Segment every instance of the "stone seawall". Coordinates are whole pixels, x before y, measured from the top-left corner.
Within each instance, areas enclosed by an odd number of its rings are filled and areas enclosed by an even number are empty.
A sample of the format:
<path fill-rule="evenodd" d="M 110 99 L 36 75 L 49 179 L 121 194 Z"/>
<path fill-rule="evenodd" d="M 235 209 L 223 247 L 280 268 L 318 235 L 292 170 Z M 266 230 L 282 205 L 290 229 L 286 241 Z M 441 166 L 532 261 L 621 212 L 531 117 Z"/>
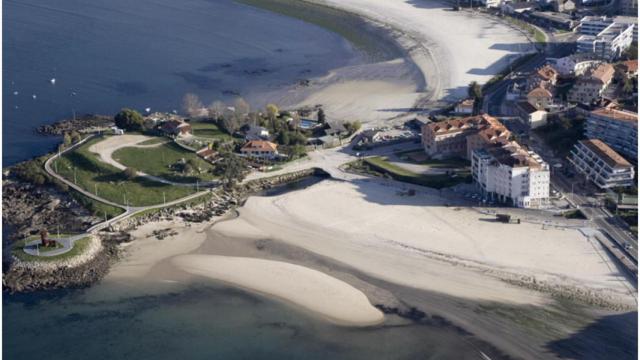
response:
<path fill-rule="evenodd" d="M 105 247 L 101 240 L 93 235 L 86 251 L 71 258 L 58 261 L 22 261 L 14 257 L 10 267 L 3 275 L 3 288 L 12 292 L 23 292 L 61 288 L 83 287 L 91 285 L 102 278 L 108 271 L 111 262 L 116 256 L 116 247 L 108 243 Z"/>
<path fill-rule="evenodd" d="M 303 170 L 261 179 L 252 180 L 238 185 L 236 189 L 229 191 L 225 191 L 221 188 L 213 190 L 210 195 L 205 196 L 207 200 L 194 204 L 187 204 L 177 205 L 173 207 L 160 209 L 152 212 L 130 217 L 111 226 L 110 231 L 130 231 L 144 224 L 155 221 L 170 220 L 179 217 L 188 222 L 202 222 L 210 220 L 215 216 L 223 216 L 230 210 L 242 204 L 249 196 L 274 187 L 299 180 L 311 176 L 328 176 L 328 174 L 322 170 L 317 168 L 312 168 Z"/>
<path fill-rule="evenodd" d="M 127 232 L 147 223 L 179 217 L 188 222 L 202 222 L 211 220 L 214 216 L 222 216 L 243 203 L 249 196 L 274 187 L 299 180 L 311 176 L 329 176 L 320 169 L 313 168 L 305 170 L 245 182 L 239 185 L 234 190 L 226 191 L 220 188 L 212 191 L 205 201 L 189 204 L 184 204 L 162 209 L 128 218 L 110 226 L 108 231 L 92 236 L 92 241 L 87 251 L 75 257 L 59 261 L 22 261 L 14 257 L 3 278 L 3 288 L 13 292 L 23 292 L 61 288 L 85 287 L 97 282 L 108 273 L 111 263 L 118 258 L 117 244 L 122 241 L 128 241 Z"/>

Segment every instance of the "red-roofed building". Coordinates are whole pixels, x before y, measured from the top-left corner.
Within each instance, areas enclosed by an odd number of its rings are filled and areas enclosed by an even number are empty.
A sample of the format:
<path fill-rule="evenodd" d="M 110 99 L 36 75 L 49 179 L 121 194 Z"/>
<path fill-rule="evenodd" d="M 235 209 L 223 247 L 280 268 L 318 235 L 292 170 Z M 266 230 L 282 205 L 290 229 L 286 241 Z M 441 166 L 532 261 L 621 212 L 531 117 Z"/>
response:
<path fill-rule="evenodd" d="M 422 140 L 425 151 L 428 155 L 434 158 L 459 157 L 470 159 L 471 151 L 489 144 L 501 143 L 508 140 L 511 135 L 510 131 L 501 123 L 497 119 L 485 114 L 463 118 L 458 118 L 424 125 L 422 131 Z"/>
<path fill-rule="evenodd" d="M 602 189 L 617 187 L 625 187 L 634 185 L 634 167 L 625 159 L 609 146 L 600 140 L 596 139 L 582 140 L 572 149 L 570 160 L 577 170 Z"/>
<path fill-rule="evenodd" d="M 553 103 L 553 94 L 549 90 L 542 87 L 536 87 L 527 94 L 527 102 L 538 110 L 548 110 Z"/>
<path fill-rule="evenodd" d="M 278 157 L 277 144 L 273 143 L 269 141 L 261 140 L 253 140 L 248 142 L 241 148 L 240 152 L 244 155 L 250 157 L 257 158 L 272 159 Z"/>
<path fill-rule="evenodd" d="M 160 130 L 166 134 L 171 135 L 177 136 L 190 134 L 192 131 L 191 125 L 181 120 L 174 119 L 163 122 L 160 126 Z"/>

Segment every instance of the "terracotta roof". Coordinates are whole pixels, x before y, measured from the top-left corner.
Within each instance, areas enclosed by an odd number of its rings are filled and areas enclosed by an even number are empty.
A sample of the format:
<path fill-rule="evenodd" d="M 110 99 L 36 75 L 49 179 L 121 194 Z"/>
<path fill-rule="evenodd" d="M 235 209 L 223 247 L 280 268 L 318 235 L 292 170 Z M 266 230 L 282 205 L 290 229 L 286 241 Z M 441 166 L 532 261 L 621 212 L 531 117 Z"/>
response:
<path fill-rule="evenodd" d="M 212 156 L 216 154 L 216 151 L 213 150 L 208 147 L 204 147 L 196 152 L 196 154 L 204 158 L 206 158 Z"/>
<path fill-rule="evenodd" d="M 603 83 L 607 83 L 613 78 L 615 71 L 614 67 L 611 64 L 605 63 L 599 65 L 595 68 L 585 74 L 585 77 L 593 79 L 597 79 Z"/>
<path fill-rule="evenodd" d="M 538 157 L 541 160 L 536 160 L 535 154 L 528 151 L 516 142 L 512 140 L 511 142 L 499 144 L 495 146 L 486 149 L 488 153 L 492 155 L 495 160 L 500 163 L 512 167 L 528 167 L 534 169 L 539 169 L 546 165 L 542 159 Z"/>
<path fill-rule="evenodd" d="M 550 65 L 547 64 L 539 69 L 538 68 L 537 74 L 543 79 L 549 81 L 553 80 L 558 74 L 557 70 Z"/>
<path fill-rule="evenodd" d="M 539 86 L 530 91 L 527 96 L 542 97 L 552 98 L 553 97 L 552 93 L 548 90 L 544 88 Z"/>
<path fill-rule="evenodd" d="M 622 62 L 622 66 L 626 69 L 626 72 L 633 73 L 637 72 L 638 70 L 638 60 L 630 60 Z"/>
<path fill-rule="evenodd" d="M 599 108 L 590 112 L 593 114 L 615 120 L 633 122 L 637 123 L 638 119 L 638 114 L 628 111 L 621 110 L 617 110 L 612 108 Z"/>
<path fill-rule="evenodd" d="M 632 165 L 625 159 L 612 149 L 605 143 L 598 139 L 581 140 L 580 143 L 587 147 L 606 163 L 612 167 L 631 167 Z"/>
<path fill-rule="evenodd" d="M 268 141 L 260 140 L 254 140 L 247 142 L 241 149 L 241 151 L 262 151 L 273 152 L 277 151 L 277 144 Z"/>
<path fill-rule="evenodd" d="M 497 119 L 485 114 L 480 115 L 461 118 L 457 118 L 443 121 L 430 123 L 426 125 L 432 132 L 438 135 L 443 134 L 466 131 L 467 130 L 477 130 L 489 127 L 494 127 L 506 130 L 506 128 Z"/>

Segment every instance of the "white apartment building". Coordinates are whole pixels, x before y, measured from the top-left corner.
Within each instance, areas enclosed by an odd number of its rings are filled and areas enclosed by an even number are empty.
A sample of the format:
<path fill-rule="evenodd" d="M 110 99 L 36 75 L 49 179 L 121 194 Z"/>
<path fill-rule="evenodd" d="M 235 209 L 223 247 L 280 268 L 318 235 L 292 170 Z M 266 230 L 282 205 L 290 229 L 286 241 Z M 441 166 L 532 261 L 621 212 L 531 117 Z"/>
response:
<path fill-rule="evenodd" d="M 596 139 L 579 141 L 572 150 L 569 160 L 575 167 L 577 171 L 581 173 L 600 188 L 603 189 L 632 186 L 634 183 L 634 168 L 629 162 L 600 140 Z"/>
<path fill-rule="evenodd" d="M 596 36 L 609 26 L 614 23 L 634 25 L 633 34 L 633 41 L 638 41 L 638 19 L 634 16 L 619 16 L 615 17 L 597 16 L 585 16 L 580 21 L 580 34 L 585 35 L 591 35 Z"/>
<path fill-rule="evenodd" d="M 581 35 L 576 42 L 577 53 L 589 53 L 594 54 L 596 58 L 610 61 L 618 58 L 623 52 L 629 48 L 634 41 L 637 42 L 638 36 L 638 30 L 637 19 L 632 17 L 616 17 L 616 18 L 592 16 L 587 16 L 582 19 L 580 23 L 580 31 Z"/>
<path fill-rule="evenodd" d="M 585 123 L 585 136 L 588 138 L 596 138 L 601 140 L 616 151 L 633 160 L 638 159 L 638 114 L 630 111 L 603 108 L 599 108 L 590 112 Z"/>
<path fill-rule="evenodd" d="M 474 149 L 472 156 L 472 173 L 474 181 L 481 190 L 485 198 L 511 204 L 518 207 L 529 208 L 541 208 L 547 206 L 549 201 L 550 179 L 549 166 L 534 152 L 525 150 L 515 142 L 511 142 L 506 145 L 487 148 Z"/>

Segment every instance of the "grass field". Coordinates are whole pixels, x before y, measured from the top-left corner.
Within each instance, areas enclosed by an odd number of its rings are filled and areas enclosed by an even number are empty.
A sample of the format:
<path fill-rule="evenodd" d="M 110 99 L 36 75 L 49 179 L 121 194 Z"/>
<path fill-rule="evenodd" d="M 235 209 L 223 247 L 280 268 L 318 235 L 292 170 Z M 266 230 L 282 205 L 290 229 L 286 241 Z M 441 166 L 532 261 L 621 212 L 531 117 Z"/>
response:
<path fill-rule="evenodd" d="M 215 178 L 211 172 L 213 166 L 209 163 L 200 158 L 194 153 L 184 149 L 172 142 L 170 142 L 157 147 L 147 148 L 126 147 L 118 150 L 113 154 L 113 158 L 122 164 L 128 167 L 132 167 L 142 172 L 176 182 L 185 183 L 194 183 L 197 181 L 204 181 L 211 180 Z M 170 166 L 181 159 L 193 160 L 201 172 L 197 174 L 184 175 L 171 169 Z"/>
<path fill-rule="evenodd" d="M 423 186 L 439 189 L 452 186 L 466 182 L 470 182 L 471 177 L 468 171 L 457 172 L 455 177 L 446 174 L 428 175 L 418 174 L 407 170 L 394 164 L 390 163 L 384 157 L 372 157 L 364 159 L 364 164 L 368 166 L 372 170 L 379 173 L 387 174 L 396 180 Z"/>
<path fill-rule="evenodd" d="M 154 138 L 147 140 L 144 141 L 140 143 L 137 144 L 139 145 L 151 145 L 163 143 L 172 141 L 170 139 L 163 137 L 154 137 Z"/>
<path fill-rule="evenodd" d="M 218 128 L 218 126 L 210 122 L 192 121 L 190 124 L 192 128 L 193 135 L 197 137 L 216 139 L 224 141 L 232 140 L 233 139 L 230 135 Z"/>
<path fill-rule="evenodd" d="M 54 256 L 36 256 L 30 255 L 24 252 L 24 246 L 26 242 L 33 240 L 32 238 L 14 243 L 11 250 L 13 255 L 19 259 L 23 261 L 29 261 L 52 262 L 70 259 L 78 255 L 83 253 L 88 248 L 90 241 L 90 237 L 88 236 L 83 238 L 76 241 L 72 249 L 66 253 Z M 49 237 L 54 238 L 53 235 Z M 40 251 L 43 252 L 42 248 Z M 50 251 L 54 249 L 48 250 Z"/>
<path fill-rule="evenodd" d="M 395 154 L 401 159 L 415 164 L 426 165 L 435 168 L 461 168 L 468 167 L 471 165 L 469 161 L 462 158 L 458 158 L 442 159 L 441 160 L 429 158 L 422 149 L 420 150 L 414 150 L 398 152 Z"/>
<path fill-rule="evenodd" d="M 88 151 L 89 146 L 102 139 L 98 138 L 89 141 L 78 148 L 65 154 L 54 162 L 52 168 L 66 179 L 93 193 L 97 190 L 98 196 L 118 204 L 125 204 L 125 198 L 130 206 L 143 206 L 154 205 L 163 203 L 163 193 L 167 202 L 181 198 L 191 194 L 197 190 L 193 187 L 183 186 L 173 186 L 164 184 L 138 177 L 131 179 L 127 179 L 121 170 L 102 162 L 97 155 Z"/>

